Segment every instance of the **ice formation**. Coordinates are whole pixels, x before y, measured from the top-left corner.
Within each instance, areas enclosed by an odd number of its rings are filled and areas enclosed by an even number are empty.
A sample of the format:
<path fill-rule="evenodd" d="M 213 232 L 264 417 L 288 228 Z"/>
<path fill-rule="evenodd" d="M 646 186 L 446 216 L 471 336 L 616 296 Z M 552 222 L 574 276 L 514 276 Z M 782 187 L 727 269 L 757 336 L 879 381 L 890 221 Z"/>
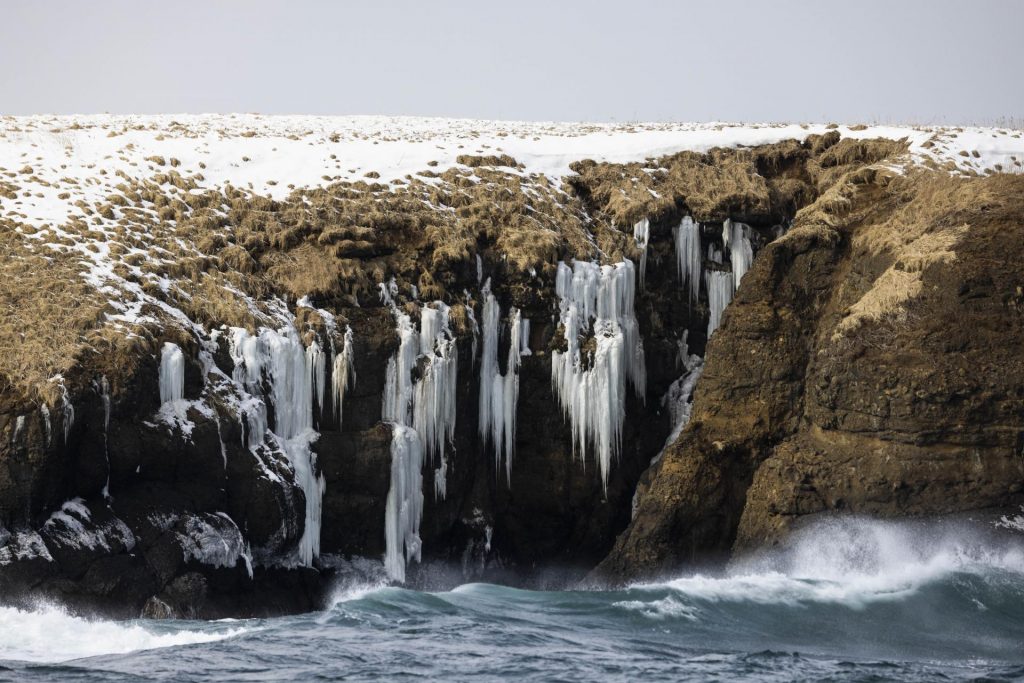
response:
<path fill-rule="evenodd" d="M 111 407 L 110 387 L 107 378 L 103 374 L 98 383 L 98 388 L 103 406 L 104 414 L 103 432 L 104 436 L 104 447 L 107 469 L 107 476 L 105 484 L 102 490 L 102 494 L 106 500 L 110 498 L 109 488 L 110 484 L 110 472 L 111 468 L 110 464 L 109 451 L 108 435 Z"/>
<path fill-rule="evenodd" d="M 419 524 L 422 514 L 422 467 L 425 461 L 436 461 L 434 488 L 436 498 L 444 498 L 446 494 L 447 459 L 446 446 L 453 439 L 456 413 L 455 400 L 458 361 L 457 342 L 449 324 L 450 308 L 438 300 L 420 309 L 420 328 L 418 333 L 409 317 L 397 308 L 381 286 L 382 300 L 390 306 L 399 339 L 399 347 L 387 364 L 381 419 L 392 423 L 392 476 L 385 522 L 386 547 L 385 564 L 388 575 L 394 581 L 404 581 L 406 561 L 420 558 Z M 419 379 L 413 380 L 413 369 L 420 366 Z"/>
<path fill-rule="evenodd" d="M 560 320 L 568 350 L 552 352 L 552 384 L 564 411 L 572 425 L 574 448 L 585 461 L 588 443 L 593 446 L 605 492 L 613 459 L 618 456 L 625 413 L 627 379 L 639 398 L 647 392 L 643 345 L 634 313 L 635 273 L 633 264 L 626 260 L 618 264 L 601 266 L 592 262 L 574 261 L 572 267 L 560 261 L 556 278 L 556 293 L 559 300 Z M 592 326 L 597 348 L 584 356 L 580 337 L 589 333 Z"/>
<path fill-rule="evenodd" d="M 706 286 L 708 293 L 710 310 L 707 335 L 709 339 L 720 324 L 723 311 L 732 299 L 734 284 L 733 275 L 730 271 L 710 270 L 705 272 Z"/>
<path fill-rule="evenodd" d="M 343 403 L 345 394 L 349 386 L 354 386 L 356 379 L 354 365 L 354 336 L 351 327 L 346 327 L 341 353 L 335 354 L 332 364 L 332 390 L 331 395 L 334 412 L 337 422 L 338 431 L 342 430 Z"/>
<path fill-rule="evenodd" d="M 505 373 L 501 374 L 498 362 L 500 323 L 500 307 L 490 288 L 489 279 L 482 290 L 483 302 L 483 346 L 481 358 L 479 401 L 479 432 L 483 446 L 487 447 L 488 442 L 493 445 L 495 456 L 495 471 L 500 473 L 503 456 L 507 483 L 511 478 L 511 467 L 514 450 L 516 417 L 518 401 L 520 356 L 530 354 L 527 341 L 524 354 L 524 328 L 528 337 L 529 321 L 523 321 L 519 309 L 512 307 L 509 311 L 510 340 Z"/>
<path fill-rule="evenodd" d="M 689 354 L 687 340 L 688 332 L 684 331 L 679 350 L 680 358 L 684 373 L 672 383 L 662 399 L 662 406 L 667 410 L 672 428 L 671 432 L 661 452 L 652 460 L 652 464 L 660 460 L 665 449 L 677 439 L 689 421 L 692 409 L 691 397 L 696 384 L 702 374 L 704 365 L 702 358 L 695 354 Z"/>
<path fill-rule="evenodd" d="M 48 406 L 44 403 L 40 403 L 40 410 L 44 424 L 45 444 L 48 448 L 52 438 L 52 429 L 50 412 Z"/>
<path fill-rule="evenodd" d="M 673 230 L 678 277 L 682 286 L 689 286 L 689 298 L 691 306 L 697 302 L 701 283 L 702 267 L 702 256 L 700 240 L 700 226 L 692 220 L 691 216 L 685 216 Z"/>
<path fill-rule="evenodd" d="M 263 327 L 255 337 L 242 328 L 232 328 L 231 353 L 234 364 L 233 378 L 254 396 L 263 396 L 262 383 L 266 380 L 274 409 L 275 423 L 272 432 L 268 429 L 266 407 L 257 403 L 245 411 L 249 433 L 247 441 L 250 448 L 256 448 L 263 443 L 268 433 L 274 437 L 286 454 L 295 474 L 295 481 L 303 491 L 306 501 L 304 531 L 297 550 L 299 563 L 311 567 L 313 559 L 319 555 L 322 499 L 325 488 L 325 479 L 316 473 L 316 457 L 309 445 L 319 436 L 312 425 L 314 400 L 322 401 L 323 372 L 324 358 L 315 339 L 309 347 L 315 350 L 304 347 L 293 324 L 286 324 L 278 330 Z"/>
<path fill-rule="evenodd" d="M 184 355 L 178 345 L 171 342 L 165 342 L 162 349 L 159 371 L 159 390 L 161 404 L 165 404 L 183 399 L 184 377 Z"/>
<path fill-rule="evenodd" d="M 708 244 L 707 255 L 708 260 L 714 263 L 721 265 L 723 264 L 723 260 L 722 251 L 714 244 Z"/>
<path fill-rule="evenodd" d="M 63 377 L 56 375 L 52 380 L 60 381 L 61 393 L 64 441 L 67 443 L 75 418 L 75 413 L 73 405 L 70 400 L 66 385 L 64 384 Z"/>
<path fill-rule="evenodd" d="M 431 462 L 438 457 L 444 465 L 439 469 L 446 471 L 445 445 L 453 440 L 456 414 L 455 399 L 458 357 L 456 341 L 449 327 L 449 307 L 440 302 L 435 302 L 421 310 L 420 355 L 428 358 L 420 378 L 415 384 L 413 400 L 413 425 L 422 441 L 427 461 Z"/>
<path fill-rule="evenodd" d="M 650 222 L 648 218 L 644 218 L 636 223 L 633 228 L 633 235 L 637 248 L 641 251 L 639 280 L 641 289 L 645 286 L 646 269 L 648 254 L 648 247 L 650 236 Z"/>
<path fill-rule="evenodd" d="M 751 239 L 752 231 L 749 225 L 727 219 L 723 222 L 723 241 L 725 248 L 729 251 L 733 277 L 733 291 L 739 288 L 741 279 L 749 269 L 753 260 L 753 249 Z"/>
<path fill-rule="evenodd" d="M 421 543 L 419 532 L 423 509 L 422 475 L 423 453 L 419 437 L 415 430 L 394 422 L 391 449 L 391 482 L 385 508 L 385 538 L 386 542 L 385 571 L 392 581 L 405 582 L 407 563 L 411 560 L 419 561 L 421 557 Z"/>

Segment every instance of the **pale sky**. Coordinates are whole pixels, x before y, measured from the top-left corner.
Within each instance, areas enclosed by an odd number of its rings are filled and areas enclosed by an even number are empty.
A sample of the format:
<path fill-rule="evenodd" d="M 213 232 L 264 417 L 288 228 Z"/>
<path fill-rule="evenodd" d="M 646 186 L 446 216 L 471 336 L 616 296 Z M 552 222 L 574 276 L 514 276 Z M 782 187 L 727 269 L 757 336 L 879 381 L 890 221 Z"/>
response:
<path fill-rule="evenodd" d="M 363 1 L 355 2 L 242 0 L 4 0 L 0 18 L 0 114 L 242 112 L 332 114 L 393 114 L 536 120 L 677 120 L 991 123 L 1024 117 L 1024 0 L 803 0 L 675 2 L 668 0 Z"/>

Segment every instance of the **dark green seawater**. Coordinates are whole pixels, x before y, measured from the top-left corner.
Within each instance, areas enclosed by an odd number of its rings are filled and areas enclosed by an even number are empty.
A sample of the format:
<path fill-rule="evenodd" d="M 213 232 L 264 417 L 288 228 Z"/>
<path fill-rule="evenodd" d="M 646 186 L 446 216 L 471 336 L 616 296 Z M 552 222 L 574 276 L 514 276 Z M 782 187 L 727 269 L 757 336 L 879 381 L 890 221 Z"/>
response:
<path fill-rule="evenodd" d="M 87 622 L 48 607 L 30 613 L 0 607 L 0 681 L 193 681 L 394 680 L 419 677 L 448 680 L 543 680 L 898 681 L 943 680 L 1007 681 L 1024 679 L 1024 546 L 1011 538 L 996 541 L 961 527 L 923 528 L 912 525 L 849 520 L 822 524 L 800 536 L 790 549 L 736 565 L 720 575 L 691 575 L 616 591 L 528 591 L 484 584 L 468 584 L 443 592 L 422 592 L 383 586 L 340 586 L 334 605 L 327 611 L 285 618 L 210 622 Z"/>

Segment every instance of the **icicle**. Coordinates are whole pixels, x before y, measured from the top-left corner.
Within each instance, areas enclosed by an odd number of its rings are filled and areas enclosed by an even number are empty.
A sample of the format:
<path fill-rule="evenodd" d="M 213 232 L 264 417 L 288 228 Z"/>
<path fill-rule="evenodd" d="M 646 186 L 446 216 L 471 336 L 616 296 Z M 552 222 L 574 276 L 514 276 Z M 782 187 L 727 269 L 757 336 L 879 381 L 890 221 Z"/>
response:
<path fill-rule="evenodd" d="M 705 273 L 706 285 L 708 291 L 710 312 L 707 335 L 709 339 L 720 324 L 723 311 L 730 302 L 732 298 L 734 282 L 732 273 L 725 271 L 710 270 Z"/>
<path fill-rule="evenodd" d="M 648 218 L 644 218 L 633 226 L 633 236 L 637 247 L 641 250 L 640 267 L 640 286 L 642 290 L 645 285 L 647 259 L 648 255 L 647 251 L 650 235 L 650 222 Z"/>
<path fill-rule="evenodd" d="M 305 350 L 306 358 L 306 367 L 308 376 L 306 381 L 310 383 L 313 395 L 316 401 L 316 406 L 318 415 L 322 411 L 325 388 L 326 366 L 326 358 L 317 340 L 314 339 Z"/>
<path fill-rule="evenodd" d="M 26 419 L 24 415 L 20 415 L 16 417 L 15 425 L 11 439 L 11 444 L 16 444 L 18 441 L 20 436 L 24 429 L 26 423 Z"/>
<path fill-rule="evenodd" d="M 689 283 L 689 297 L 691 305 L 696 303 L 699 295 L 702 265 L 701 260 L 700 229 L 699 224 L 695 223 L 690 216 L 686 216 L 673 231 L 678 274 L 680 283 L 684 287 Z"/>
<path fill-rule="evenodd" d="M 518 401 L 520 356 L 523 345 L 522 336 L 524 327 L 519 309 L 512 307 L 509 312 L 510 342 L 505 375 L 499 373 L 498 358 L 500 307 L 491 291 L 489 279 L 482 291 L 483 301 L 483 346 L 481 365 L 479 400 L 479 431 L 484 449 L 490 441 L 494 449 L 496 472 L 500 472 L 503 454 L 505 463 L 506 481 L 510 482 L 515 439 L 515 425 Z M 529 329 L 528 319 L 525 328 Z"/>
<path fill-rule="evenodd" d="M 481 256 L 477 252 L 476 257 L 476 264 L 477 280 L 479 286 L 483 280 L 483 264 Z"/>
<path fill-rule="evenodd" d="M 350 385 L 354 386 L 356 379 L 354 365 L 354 336 L 351 327 L 347 326 L 344 336 L 344 340 L 341 353 L 334 358 L 332 365 L 332 403 L 337 420 L 338 432 L 342 431 L 343 402 L 346 391 Z"/>
<path fill-rule="evenodd" d="M 445 500 L 447 492 L 447 475 L 448 465 L 446 457 L 443 454 L 439 461 L 439 465 L 435 469 L 434 486 L 435 500 Z"/>
<path fill-rule="evenodd" d="M 493 422 L 491 392 L 494 378 L 498 373 L 497 356 L 500 309 L 496 300 L 491 291 L 489 278 L 481 290 L 483 302 L 482 318 L 483 340 L 481 359 L 480 384 L 478 402 L 478 431 L 485 448 L 490 435 Z"/>
<path fill-rule="evenodd" d="M 382 304 L 389 307 L 394 307 L 394 298 L 398 293 L 398 286 L 394 276 L 386 283 L 378 283 L 379 296 Z"/>
<path fill-rule="evenodd" d="M 477 359 L 478 339 L 480 331 L 473 307 L 469 303 L 471 298 L 468 291 L 463 291 L 465 303 L 464 307 L 471 326 L 473 336 L 471 344 L 472 364 L 475 365 Z"/>
<path fill-rule="evenodd" d="M 44 424 L 45 438 L 45 444 L 48 448 L 52 439 L 52 428 L 50 412 L 48 407 L 44 402 L 40 406 L 40 410 Z"/>
<path fill-rule="evenodd" d="M 396 321 L 396 331 L 400 339 L 399 349 L 389 361 L 386 370 L 385 388 L 383 400 L 382 419 L 411 427 L 413 391 L 412 371 L 419 353 L 419 337 L 408 315 L 400 312 L 396 308 L 392 310 Z"/>
<path fill-rule="evenodd" d="M 752 231 L 749 225 L 732 221 L 727 219 L 723 228 L 723 236 L 728 229 L 729 237 L 725 241 L 725 246 L 730 252 L 730 259 L 734 281 L 733 290 L 738 289 L 742 278 L 749 269 L 753 260 L 753 250 L 751 240 Z"/>
<path fill-rule="evenodd" d="M 528 318 L 522 318 L 521 321 L 519 356 L 531 356 L 532 352 L 529 346 L 531 323 Z"/>
<path fill-rule="evenodd" d="M 75 413 L 73 405 L 70 400 L 66 386 L 63 382 L 63 378 L 58 375 L 55 377 L 61 381 L 62 403 L 62 407 L 63 431 L 65 444 L 67 443 L 75 418 Z"/>
<path fill-rule="evenodd" d="M 453 441 L 456 412 L 455 400 L 458 358 L 456 341 L 449 328 L 449 307 L 441 302 L 435 302 L 421 311 L 420 353 L 428 358 L 421 375 L 414 388 L 413 413 L 413 425 L 420 437 L 427 461 L 431 462 L 435 456 L 445 460 L 445 444 Z"/>
<path fill-rule="evenodd" d="M 560 320 L 567 347 L 565 352 L 553 351 L 552 356 L 552 384 L 573 429 L 574 448 L 585 460 L 588 443 L 593 445 L 605 492 L 613 459 L 618 455 L 625 416 L 625 388 L 627 381 L 631 383 L 637 396 L 642 398 L 647 390 L 643 346 L 633 308 L 635 282 L 634 265 L 628 260 L 615 265 L 599 266 L 595 263 L 575 261 L 572 268 L 560 262 L 556 277 L 556 293 L 559 299 Z M 589 332 L 592 323 L 596 349 L 587 368 L 582 357 L 580 334 Z"/>
<path fill-rule="evenodd" d="M 184 356 L 179 346 L 171 342 L 165 342 L 163 346 L 159 371 L 159 389 L 161 405 L 183 399 L 184 375 Z"/>
<path fill-rule="evenodd" d="M 386 542 L 385 569 L 388 577 L 393 581 L 404 582 L 406 575 L 406 565 L 411 560 L 421 561 L 421 543 L 419 531 L 423 508 L 422 475 L 423 453 L 419 437 L 415 430 L 400 424 L 393 424 L 391 451 L 391 482 L 385 508 L 385 538 Z"/>
<path fill-rule="evenodd" d="M 708 260 L 714 263 L 721 265 L 723 264 L 723 258 L 722 251 L 714 244 L 709 244 L 707 256 Z"/>
<path fill-rule="evenodd" d="M 107 476 L 104 487 L 101 492 L 105 499 L 110 499 L 110 491 L 109 493 L 111 467 L 110 463 L 108 435 L 111 407 L 110 387 L 107 379 L 104 374 L 100 379 L 98 385 L 104 412 L 103 434 L 104 436 L 104 447 L 107 469 Z"/>

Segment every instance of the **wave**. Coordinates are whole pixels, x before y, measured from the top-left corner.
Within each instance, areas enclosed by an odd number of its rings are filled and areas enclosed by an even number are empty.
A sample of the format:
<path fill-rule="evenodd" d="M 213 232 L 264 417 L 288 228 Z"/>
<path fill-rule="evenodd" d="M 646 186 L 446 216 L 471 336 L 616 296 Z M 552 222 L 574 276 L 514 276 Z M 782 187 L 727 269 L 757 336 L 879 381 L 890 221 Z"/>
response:
<path fill-rule="evenodd" d="M 91 620 L 73 616 L 55 606 L 42 606 L 32 611 L 0 606 L 0 660 L 39 663 L 58 663 L 95 656 L 124 654 L 136 651 L 218 641 L 245 633 L 247 628 L 226 628 L 220 624 L 203 625 L 204 630 L 175 629 L 160 633 L 156 625 L 143 627 L 140 623 Z"/>
<path fill-rule="evenodd" d="M 928 586 L 958 577 L 970 577 L 1024 591 L 1024 538 L 1004 535 L 997 537 L 974 523 L 883 521 L 850 517 L 826 519 L 797 533 L 787 546 L 736 562 L 723 577 L 697 574 L 656 583 L 633 584 L 632 591 L 665 591 L 707 602 L 744 601 L 761 604 L 835 603 L 859 609 L 872 602 L 903 600 Z"/>

